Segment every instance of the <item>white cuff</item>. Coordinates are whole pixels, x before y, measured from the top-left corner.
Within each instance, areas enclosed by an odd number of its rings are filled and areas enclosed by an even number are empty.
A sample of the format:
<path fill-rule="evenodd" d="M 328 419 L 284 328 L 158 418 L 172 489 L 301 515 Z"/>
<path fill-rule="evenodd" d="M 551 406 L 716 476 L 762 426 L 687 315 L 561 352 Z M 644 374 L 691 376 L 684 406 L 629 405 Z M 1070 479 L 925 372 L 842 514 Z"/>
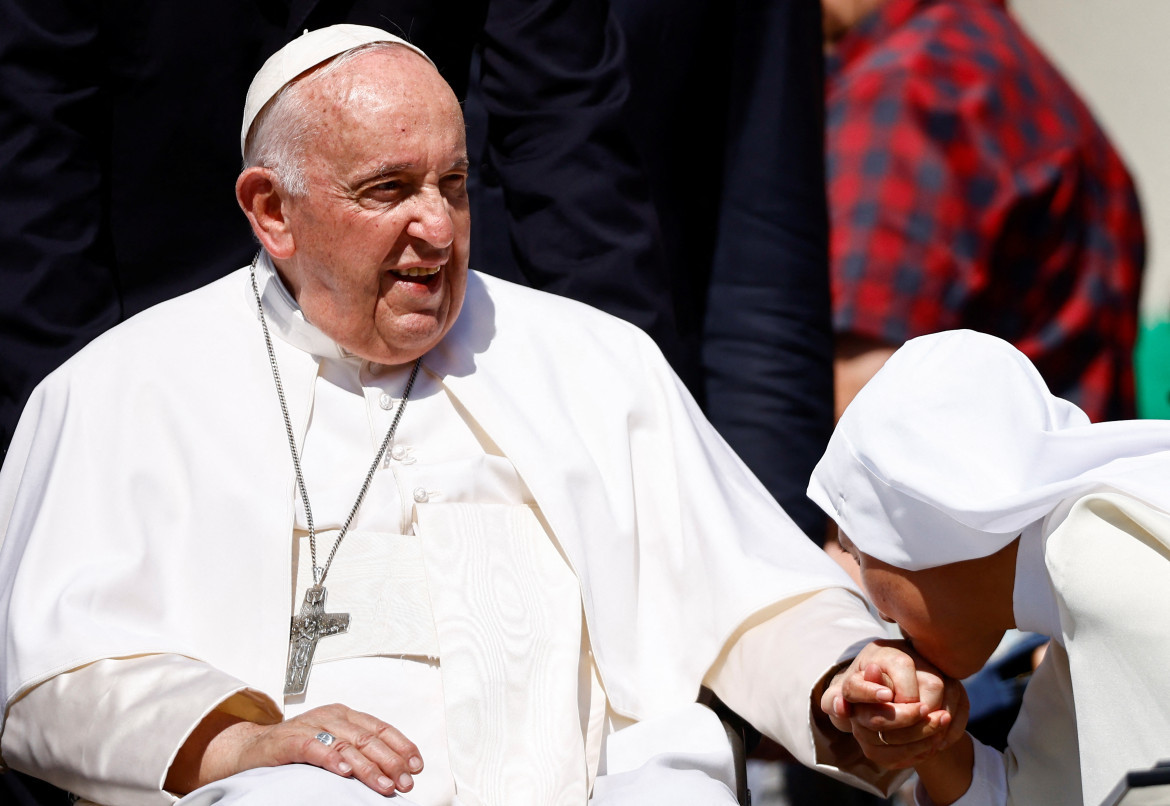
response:
<path fill-rule="evenodd" d="M 1006 771 L 1003 754 L 999 751 L 972 738 L 974 753 L 971 785 L 961 797 L 953 802 L 950 806 L 1003 806 L 1007 801 L 1007 790 Z M 916 806 L 935 806 L 920 782 L 916 786 L 914 796 Z"/>

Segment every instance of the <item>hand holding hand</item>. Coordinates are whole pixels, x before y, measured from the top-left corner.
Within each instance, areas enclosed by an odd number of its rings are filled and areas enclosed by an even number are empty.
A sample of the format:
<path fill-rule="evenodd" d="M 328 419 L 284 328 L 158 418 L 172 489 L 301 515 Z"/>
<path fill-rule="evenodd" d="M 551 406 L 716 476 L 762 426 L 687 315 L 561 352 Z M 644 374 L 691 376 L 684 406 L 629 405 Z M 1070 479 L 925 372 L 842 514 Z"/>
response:
<path fill-rule="evenodd" d="M 915 765 L 957 741 L 964 734 L 970 705 L 961 683 L 943 675 L 919 656 L 904 641 L 876 641 L 866 646 L 850 665 L 836 676 L 822 695 L 821 706 L 836 728 L 852 734 L 867 758 L 888 768 L 902 768 Z"/>

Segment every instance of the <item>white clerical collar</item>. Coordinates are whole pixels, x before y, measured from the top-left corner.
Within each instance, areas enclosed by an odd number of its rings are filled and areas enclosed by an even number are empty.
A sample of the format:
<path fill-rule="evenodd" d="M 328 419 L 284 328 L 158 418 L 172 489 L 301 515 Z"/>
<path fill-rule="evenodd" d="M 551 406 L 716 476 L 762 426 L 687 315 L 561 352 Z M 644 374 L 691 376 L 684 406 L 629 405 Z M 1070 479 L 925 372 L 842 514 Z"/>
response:
<path fill-rule="evenodd" d="M 256 275 L 264 311 L 271 333 L 304 352 L 323 358 L 344 359 L 357 359 L 354 355 L 343 348 L 306 319 L 298 304 L 279 276 L 268 253 L 262 250 L 256 264 Z"/>
<path fill-rule="evenodd" d="M 1046 535 L 1042 520 L 1025 527 L 1020 537 L 1017 556 L 1013 601 L 1016 625 L 1019 630 L 1033 632 L 1054 638 L 1063 644 L 1058 606 L 1044 558 Z"/>

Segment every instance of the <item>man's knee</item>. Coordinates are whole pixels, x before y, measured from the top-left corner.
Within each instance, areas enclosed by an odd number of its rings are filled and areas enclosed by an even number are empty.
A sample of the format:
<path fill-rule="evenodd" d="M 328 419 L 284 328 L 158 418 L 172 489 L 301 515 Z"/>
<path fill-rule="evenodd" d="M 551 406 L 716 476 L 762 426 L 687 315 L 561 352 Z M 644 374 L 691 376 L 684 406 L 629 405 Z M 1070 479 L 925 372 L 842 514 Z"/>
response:
<path fill-rule="evenodd" d="M 633 771 L 598 777 L 589 806 L 737 806 L 738 802 L 734 793 L 722 782 L 694 769 L 678 769 L 648 763 L 645 767 Z"/>
<path fill-rule="evenodd" d="M 344 778 L 321 768 L 299 764 L 249 770 L 203 787 L 180 800 L 178 806 L 318 806 L 322 804 L 332 804 L 362 806 L 414 806 L 413 801 L 400 795 L 387 798 L 370 789 L 356 779 Z"/>

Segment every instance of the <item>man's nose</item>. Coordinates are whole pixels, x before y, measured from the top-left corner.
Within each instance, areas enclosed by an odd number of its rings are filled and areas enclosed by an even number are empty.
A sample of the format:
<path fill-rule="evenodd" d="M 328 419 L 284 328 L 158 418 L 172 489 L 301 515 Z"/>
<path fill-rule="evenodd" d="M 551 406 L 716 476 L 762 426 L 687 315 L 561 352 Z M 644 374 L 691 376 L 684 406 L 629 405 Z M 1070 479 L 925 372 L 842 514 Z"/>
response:
<path fill-rule="evenodd" d="M 454 239 L 454 226 L 449 203 L 438 188 L 424 188 L 411 200 L 414 207 L 412 219 L 407 229 L 408 234 L 437 248 L 445 248 L 451 245 Z"/>

